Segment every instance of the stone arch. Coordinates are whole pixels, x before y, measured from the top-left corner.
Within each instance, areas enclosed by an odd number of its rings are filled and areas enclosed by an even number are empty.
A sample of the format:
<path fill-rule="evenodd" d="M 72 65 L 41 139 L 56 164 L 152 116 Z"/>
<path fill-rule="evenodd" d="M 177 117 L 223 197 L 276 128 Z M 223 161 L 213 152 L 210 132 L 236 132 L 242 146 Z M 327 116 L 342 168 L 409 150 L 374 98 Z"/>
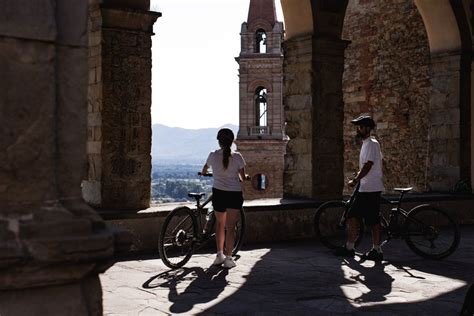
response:
<path fill-rule="evenodd" d="M 284 43 L 285 56 L 284 67 L 284 98 L 286 129 L 289 139 L 285 158 L 284 197 L 332 197 L 341 195 L 343 186 L 343 120 L 342 75 L 344 68 L 344 51 L 348 42 L 341 40 L 342 27 L 347 4 L 347 0 L 329 1 L 299 1 L 281 0 L 286 26 L 286 39 Z"/>
<path fill-rule="evenodd" d="M 342 25 L 348 1 L 344 0 L 336 1 L 300 1 L 281 0 L 286 25 L 285 56 L 285 82 L 284 97 L 287 132 L 291 139 L 288 146 L 285 176 L 285 197 L 300 196 L 311 197 L 331 196 L 340 194 L 343 175 L 338 171 L 344 163 L 336 158 L 342 151 L 343 101 L 340 80 L 343 69 L 343 61 L 344 49 L 348 43 L 341 40 Z M 442 149 L 444 155 L 459 160 L 449 173 L 441 176 L 452 178 L 442 186 L 445 190 L 462 173 L 471 173 L 470 122 L 470 74 L 470 65 L 454 61 L 454 69 L 449 70 L 453 75 L 449 91 L 442 91 L 446 97 L 452 97 L 452 109 L 440 113 L 440 117 L 455 114 L 458 110 L 462 113 L 451 127 L 454 134 L 461 130 L 461 140 L 457 139 L 459 149 L 452 153 Z M 455 51 L 463 48 L 469 52 L 463 55 L 470 56 L 470 46 L 465 44 L 459 29 L 464 28 L 460 22 L 466 15 L 465 8 L 460 1 L 442 0 L 438 1 L 418 0 L 417 4 L 427 29 L 432 54 L 438 52 Z M 312 174 L 310 183 L 303 185 L 297 180 L 308 174 Z M 330 125 L 324 124 L 326 117 L 333 117 Z M 321 184 L 319 179 L 330 179 L 331 183 Z M 462 122 L 462 117 L 468 118 L 466 122 Z M 457 98 L 461 98 L 461 103 L 457 102 Z M 460 168 L 465 171 L 456 170 Z"/>
<path fill-rule="evenodd" d="M 449 0 L 415 0 L 415 4 L 417 7 L 424 22 L 429 41 L 431 53 L 436 53 L 440 52 L 453 51 L 461 49 L 461 38 L 457 21 Z"/>
<path fill-rule="evenodd" d="M 291 41 L 291 39 L 308 35 L 313 34 L 313 22 L 311 2 L 307 0 L 281 0 L 281 4 L 284 17 L 285 25 L 286 39 Z"/>
<path fill-rule="evenodd" d="M 259 110 L 258 103 L 256 99 L 255 98 L 257 93 L 259 89 L 265 89 L 267 94 L 266 99 L 267 99 L 267 103 L 270 104 L 273 102 L 272 97 L 273 91 L 273 87 L 272 83 L 267 80 L 263 79 L 257 79 L 253 81 L 248 85 L 247 89 L 247 93 L 254 101 L 252 107 L 253 105 L 253 112 L 256 118 L 258 116 Z M 261 127 L 258 122 L 258 119 L 254 118 L 254 124 L 252 124 L 256 127 Z M 263 126 L 267 126 L 267 125 L 272 122 L 267 122 L 268 123 Z M 271 121 L 271 117 L 270 116 L 270 121 Z"/>
<path fill-rule="evenodd" d="M 257 30 L 262 29 L 268 34 L 268 33 L 272 32 L 273 28 L 271 24 L 268 21 L 259 19 L 260 20 L 256 20 L 248 26 L 248 31 L 252 33 L 255 33 Z"/>
<path fill-rule="evenodd" d="M 433 109 L 431 117 L 435 120 L 431 123 L 433 145 L 430 145 L 433 189 L 449 190 L 460 180 L 469 180 L 473 183 L 474 175 L 472 168 L 472 138 L 473 130 L 471 126 L 472 117 L 471 100 L 472 100 L 471 75 L 472 38 L 468 10 L 462 1 L 446 0 L 429 1 L 425 0 L 416 0 L 415 3 L 422 17 L 425 26 L 429 41 L 431 56 L 430 74 L 433 87 L 429 108 Z M 445 140 L 439 139 L 439 130 L 450 130 L 452 136 Z M 450 146 L 443 143 L 449 142 Z"/>
<path fill-rule="evenodd" d="M 273 91 L 273 86 L 268 80 L 263 79 L 259 79 L 252 81 L 248 86 L 247 93 L 255 93 L 255 90 L 260 86 L 261 86 L 268 90 L 267 91 L 268 93 L 272 93 Z"/>

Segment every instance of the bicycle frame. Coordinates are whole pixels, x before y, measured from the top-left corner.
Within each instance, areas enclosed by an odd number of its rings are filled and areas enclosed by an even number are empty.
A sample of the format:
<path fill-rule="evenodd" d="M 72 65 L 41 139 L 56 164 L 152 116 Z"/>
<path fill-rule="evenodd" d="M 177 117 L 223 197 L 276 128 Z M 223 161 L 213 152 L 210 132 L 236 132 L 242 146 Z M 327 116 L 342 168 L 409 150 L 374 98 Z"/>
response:
<path fill-rule="evenodd" d="M 459 243 L 460 236 L 458 227 L 455 222 L 447 213 L 429 204 L 422 204 L 408 210 L 402 208 L 403 197 L 413 188 L 396 188 L 393 190 L 399 193 L 399 198 L 390 200 L 386 197 L 380 196 L 387 204 L 392 205 L 388 212 L 389 217 L 381 213 L 380 218 L 381 231 L 380 239 L 382 247 L 392 239 L 400 238 L 405 240 L 410 249 L 420 256 L 428 258 L 439 259 L 445 258 L 454 252 Z M 356 187 L 349 199 L 328 201 L 318 207 L 314 219 L 315 231 L 321 242 L 330 249 L 334 249 L 340 246 L 347 238 L 347 220 L 348 214 L 358 194 L 358 187 Z M 355 241 L 355 246 L 359 244 L 365 231 L 363 220 L 357 217 L 358 227 L 351 227 L 352 231 L 357 230 L 358 235 Z"/>
<path fill-rule="evenodd" d="M 194 214 L 197 222 L 198 227 L 197 232 L 198 230 L 198 234 L 196 240 L 198 244 L 208 238 L 204 238 L 209 234 L 205 234 L 203 230 L 206 224 L 206 220 L 203 221 L 202 216 L 204 208 L 212 201 L 212 194 L 209 194 L 209 195 L 201 205 L 201 198 L 195 198 L 196 200 L 195 208 L 191 210 Z M 214 216 L 213 213 L 215 211 L 211 211 L 211 216 Z M 212 233 L 208 235 L 212 237 Z"/>
<path fill-rule="evenodd" d="M 390 226 L 391 220 L 395 217 L 400 214 L 405 220 L 408 216 L 408 212 L 401 208 L 403 197 L 406 192 L 401 190 L 398 200 L 392 201 L 382 196 L 380 197 L 387 203 L 392 205 L 396 205 L 396 207 L 392 208 L 389 213 L 388 222 L 386 219 L 385 222 L 387 223 L 387 227 L 385 227 L 391 238 L 393 234 L 392 230 Z M 342 217 L 339 223 L 339 227 L 345 227 L 347 217 L 347 213 L 352 205 L 359 192 L 360 182 L 359 182 L 346 202 L 346 207 Z"/>
<path fill-rule="evenodd" d="M 345 201 L 346 205 L 345 210 L 342 217 L 341 218 L 338 225 L 341 228 L 345 228 L 346 224 L 347 214 L 355 199 L 359 191 L 360 186 L 360 182 L 358 182 L 351 195 L 347 201 Z"/>
<path fill-rule="evenodd" d="M 201 199 L 197 200 L 196 207 L 199 208 L 203 209 L 204 207 L 212 201 L 212 194 L 209 194 L 208 198 L 207 198 L 201 205 L 200 200 Z"/>

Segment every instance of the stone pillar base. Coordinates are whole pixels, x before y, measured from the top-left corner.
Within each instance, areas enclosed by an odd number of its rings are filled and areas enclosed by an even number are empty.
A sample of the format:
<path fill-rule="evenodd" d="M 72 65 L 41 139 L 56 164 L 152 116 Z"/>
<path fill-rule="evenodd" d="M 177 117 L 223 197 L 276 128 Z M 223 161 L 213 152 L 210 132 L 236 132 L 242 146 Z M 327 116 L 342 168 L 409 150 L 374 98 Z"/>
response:
<path fill-rule="evenodd" d="M 38 315 L 102 315 L 102 290 L 99 278 L 96 274 L 95 276 L 90 276 L 78 281 L 66 284 L 53 286 L 32 288 L 18 290 L 0 291 L 0 316 Z"/>

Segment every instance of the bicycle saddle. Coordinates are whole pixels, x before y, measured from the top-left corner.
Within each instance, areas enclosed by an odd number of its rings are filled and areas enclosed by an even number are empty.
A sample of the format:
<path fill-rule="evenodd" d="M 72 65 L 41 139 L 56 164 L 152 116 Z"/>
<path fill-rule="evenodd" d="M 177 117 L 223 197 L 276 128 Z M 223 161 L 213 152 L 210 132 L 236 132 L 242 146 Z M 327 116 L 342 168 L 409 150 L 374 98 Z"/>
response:
<path fill-rule="evenodd" d="M 188 196 L 196 199 L 200 199 L 206 194 L 202 192 L 200 193 L 188 193 Z"/>
<path fill-rule="evenodd" d="M 394 188 L 394 191 L 400 192 L 404 192 L 403 193 L 411 191 L 413 188 L 414 187 L 409 187 L 407 188 Z"/>

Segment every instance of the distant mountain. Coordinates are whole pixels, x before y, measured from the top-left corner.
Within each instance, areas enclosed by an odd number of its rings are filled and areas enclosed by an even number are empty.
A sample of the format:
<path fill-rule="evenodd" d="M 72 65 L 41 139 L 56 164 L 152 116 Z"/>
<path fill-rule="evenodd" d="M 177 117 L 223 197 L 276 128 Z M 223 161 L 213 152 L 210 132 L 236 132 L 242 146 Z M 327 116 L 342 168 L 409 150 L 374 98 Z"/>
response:
<path fill-rule="evenodd" d="M 160 124 L 154 124 L 152 127 L 152 158 L 153 164 L 203 164 L 210 152 L 218 148 L 216 137 L 217 133 L 220 128 L 189 129 L 170 127 Z M 222 127 L 230 128 L 237 136 L 238 126 L 229 124 Z"/>

